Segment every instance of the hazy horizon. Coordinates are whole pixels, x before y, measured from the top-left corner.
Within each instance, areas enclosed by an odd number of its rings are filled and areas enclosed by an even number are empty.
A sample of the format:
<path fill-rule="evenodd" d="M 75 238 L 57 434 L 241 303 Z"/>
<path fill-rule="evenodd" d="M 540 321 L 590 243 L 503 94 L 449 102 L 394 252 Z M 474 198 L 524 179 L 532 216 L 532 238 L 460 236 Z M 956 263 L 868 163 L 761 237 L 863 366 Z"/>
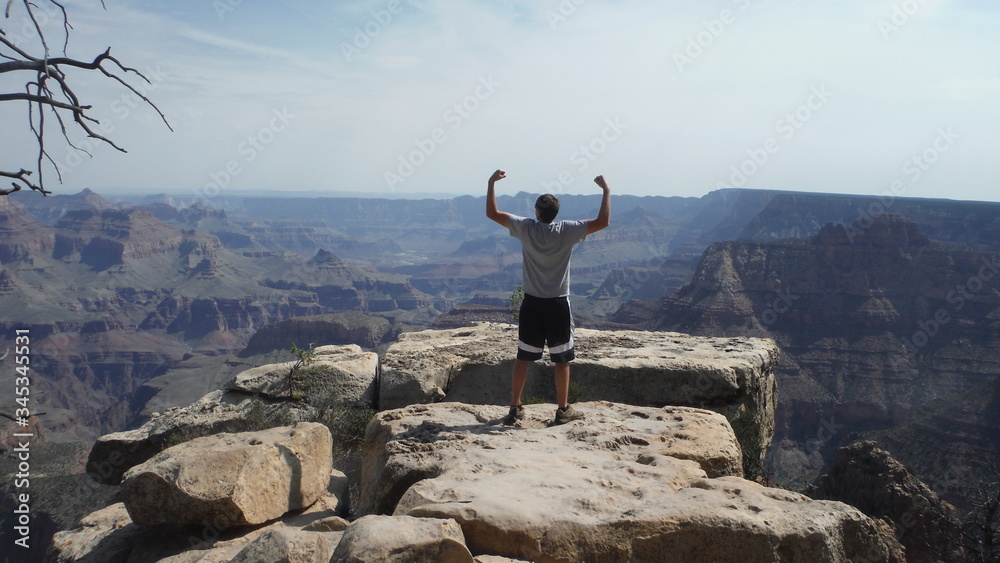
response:
<path fill-rule="evenodd" d="M 1000 45 L 994 38 L 1000 7 L 977 0 L 846 1 L 832 4 L 779 0 L 717 0 L 706 3 L 575 0 L 519 1 L 392 0 L 323 4 L 294 0 L 277 5 L 251 0 L 192 1 L 110 0 L 103 11 L 99 3 L 69 2 L 71 56 L 87 60 L 106 49 L 148 75 L 153 84 L 142 88 L 165 113 L 176 132 L 170 133 L 155 113 L 100 76 L 73 73 L 82 97 L 128 155 L 96 145 L 93 159 L 67 150 L 53 130 L 47 142 L 66 179 L 62 186 L 46 171 L 48 187 L 60 195 L 83 189 L 165 191 L 174 186 L 207 199 L 236 190 L 376 194 L 393 197 L 480 195 L 494 168 L 508 171 L 497 193 L 599 193 L 591 178 L 604 173 L 616 194 L 699 197 L 722 187 L 998 202 L 994 148 L 999 146 Z M 23 105 L 2 103 L 0 121 L 26 125 L 0 137 L 0 169 L 15 169 L 35 163 Z M 13 41 L 30 49 L 34 45 L 17 7 L 0 23 Z M 61 22 L 49 16 L 42 23 L 53 44 L 60 44 Z M 88 143 L 72 130 L 73 142 Z"/>

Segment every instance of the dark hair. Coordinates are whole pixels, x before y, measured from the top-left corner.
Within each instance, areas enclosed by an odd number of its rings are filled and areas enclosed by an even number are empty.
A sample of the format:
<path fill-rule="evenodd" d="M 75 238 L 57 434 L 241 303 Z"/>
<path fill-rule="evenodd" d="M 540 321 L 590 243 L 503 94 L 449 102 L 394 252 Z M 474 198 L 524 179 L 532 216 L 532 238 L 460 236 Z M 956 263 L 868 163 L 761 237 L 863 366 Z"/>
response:
<path fill-rule="evenodd" d="M 536 200 L 535 208 L 539 213 L 539 220 L 544 223 L 551 223 L 558 214 L 560 205 L 559 199 L 555 195 L 549 194 L 544 194 Z"/>

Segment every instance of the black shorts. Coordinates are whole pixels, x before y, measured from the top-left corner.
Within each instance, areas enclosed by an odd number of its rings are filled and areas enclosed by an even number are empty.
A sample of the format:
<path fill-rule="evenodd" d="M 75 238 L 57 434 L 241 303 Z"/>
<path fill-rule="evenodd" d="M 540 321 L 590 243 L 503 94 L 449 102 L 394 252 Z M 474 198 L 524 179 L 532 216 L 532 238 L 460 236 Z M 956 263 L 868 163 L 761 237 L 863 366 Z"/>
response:
<path fill-rule="evenodd" d="M 553 298 L 540 298 L 525 294 L 519 313 L 519 338 L 517 358 L 522 360 L 535 361 L 542 357 L 545 345 L 548 345 L 550 358 L 554 363 L 568 362 L 574 359 L 573 323 L 570 305 L 568 296 Z"/>

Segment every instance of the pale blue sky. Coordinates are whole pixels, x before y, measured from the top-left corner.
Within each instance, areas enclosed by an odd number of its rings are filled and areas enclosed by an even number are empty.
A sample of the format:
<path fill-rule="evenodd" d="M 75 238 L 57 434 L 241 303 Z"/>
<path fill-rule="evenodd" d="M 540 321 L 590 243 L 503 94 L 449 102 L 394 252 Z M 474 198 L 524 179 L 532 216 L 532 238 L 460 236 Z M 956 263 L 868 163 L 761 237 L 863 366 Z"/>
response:
<path fill-rule="evenodd" d="M 124 91 L 102 84 L 79 87 L 129 155 L 99 148 L 83 160 L 52 140 L 52 153 L 65 166 L 65 185 L 49 184 L 59 193 L 116 188 L 164 190 L 208 198 L 221 189 L 412 194 L 425 193 L 480 194 L 495 167 L 509 171 L 499 192 L 597 193 L 592 177 L 604 173 L 617 193 L 696 196 L 727 186 L 998 201 L 996 148 L 1000 145 L 1000 8 L 986 2 L 951 0 L 847 0 L 835 2 L 782 0 L 644 1 L 557 0 L 529 1 L 390 0 L 346 3 L 242 0 L 108 0 L 106 12 L 93 0 L 67 2 L 74 27 L 69 54 L 85 59 L 109 46 L 126 62 L 153 75 L 155 86 L 150 93 L 174 127 L 172 134 L 145 107 L 132 108 Z M 1 104 L 0 168 L 15 169 L 32 163 L 22 110 Z M 16 10 L 2 28 L 18 36 L 23 15 Z"/>

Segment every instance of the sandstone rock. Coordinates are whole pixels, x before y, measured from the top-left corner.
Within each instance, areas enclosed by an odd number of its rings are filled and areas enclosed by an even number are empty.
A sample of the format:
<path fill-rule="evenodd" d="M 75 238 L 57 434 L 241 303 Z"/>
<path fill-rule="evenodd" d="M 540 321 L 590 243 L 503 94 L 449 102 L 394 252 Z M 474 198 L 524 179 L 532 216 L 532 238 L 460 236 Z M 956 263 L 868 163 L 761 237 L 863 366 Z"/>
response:
<path fill-rule="evenodd" d="M 318 561 L 327 562 L 342 534 L 330 532 L 318 533 L 306 533 L 281 521 L 259 528 L 232 528 L 225 531 L 209 528 L 207 538 L 202 527 L 165 527 L 143 528 L 132 523 L 123 504 L 119 503 L 96 512 L 82 520 L 80 529 L 58 532 L 54 540 L 51 560 L 61 563 L 227 563 L 241 556 L 243 561 Z"/>
<path fill-rule="evenodd" d="M 374 383 L 378 369 L 377 354 L 362 351 L 357 345 L 317 347 L 315 363 L 303 370 L 304 376 L 296 379 L 296 400 L 289 395 L 287 384 L 287 376 L 291 363 L 274 364 L 250 369 L 238 375 L 225 389 L 212 392 L 187 407 L 171 410 L 147 422 L 137 429 L 105 435 L 97 440 L 88 457 L 87 472 L 98 482 L 112 485 L 120 483 L 124 472 L 168 447 L 197 437 L 226 432 L 243 432 L 319 419 L 323 411 L 340 404 L 368 405 L 374 398 Z"/>
<path fill-rule="evenodd" d="M 702 430 L 726 424 L 715 412 L 679 407 L 651 408 L 598 402 L 576 404 L 588 419 L 553 428 L 546 425 L 551 416 L 548 406 L 528 405 L 525 425 L 510 427 L 497 424 L 507 410 L 498 406 L 477 406 L 449 403 L 417 406 L 381 413 L 369 426 L 365 445 L 361 503 L 365 511 L 458 520 L 472 553 L 538 561 L 813 561 L 902 561 L 900 548 L 881 526 L 850 506 L 830 501 L 814 501 L 800 494 L 765 487 L 733 476 L 710 477 L 707 471 L 717 463 L 700 449 L 719 441 L 718 436 Z"/>
<path fill-rule="evenodd" d="M 300 531 L 274 526 L 245 547 L 229 561 L 233 563 L 328 563 L 340 539 L 340 534 L 332 534 Z"/>
<path fill-rule="evenodd" d="M 275 428 L 263 431 L 202 437 L 170 448 L 128 471 L 123 481 L 121 494 L 132 521 L 142 526 L 214 523 L 218 528 L 267 522 L 289 511 L 308 507 L 322 496 L 328 486 L 332 460 L 330 432 L 326 427 L 317 423 L 300 423 L 292 427 Z"/>
<path fill-rule="evenodd" d="M 60 562 L 91 561 L 99 561 L 91 556 L 100 545 L 103 560 L 108 562 L 117 561 L 125 561 L 131 548 L 131 539 L 141 530 L 131 522 L 123 503 L 116 503 L 82 518 L 78 529 L 57 532 L 53 539 L 53 550 L 56 555 L 55 559 Z"/>
<path fill-rule="evenodd" d="M 310 365 L 300 367 L 293 378 L 293 387 L 289 390 L 288 375 L 295 362 L 288 362 L 252 368 L 241 373 L 228 385 L 228 389 L 278 399 L 300 398 L 316 404 L 320 399 L 332 403 L 347 403 L 374 404 L 376 390 L 374 383 L 378 367 L 378 355 L 371 352 L 365 352 L 357 345 L 338 346 L 322 346 L 315 349 L 314 361 Z"/>
<path fill-rule="evenodd" d="M 389 563 L 473 563 L 473 558 L 465 543 L 462 528 L 452 519 L 417 518 L 406 516 L 386 516 L 370 515 L 361 518 L 351 524 L 345 532 L 330 562 L 335 563 L 366 563 L 375 561 Z"/>
<path fill-rule="evenodd" d="M 709 408 L 725 414 L 730 420 L 745 420 L 738 434 L 743 445 L 753 444 L 758 456 L 769 446 L 774 430 L 774 411 L 777 399 L 773 370 L 779 359 L 779 350 L 771 340 L 752 338 L 707 338 L 673 333 L 576 329 L 575 336 L 577 355 L 572 368 L 573 401 L 603 400 L 642 406 L 680 405 Z M 510 374 L 516 351 L 516 326 L 483 322 L 473 327 L 405 333 L 385 352 L 380 387 L 380 408 L 384 410 L 440 400 L 477 404 L 510 404 Z M 550 397 L 554 393 L 551 364 L 544 362 L 530 373 L 524 397 Z"/>
<path fill-rule="evenodd" d="M 840 448 L 830 468 L 806 493 L 815 498 L 837 500 L 854 506 L 872 518 L 881 518 L 893 523 L 893 530 L 905 550 L 908 563 L 928 563 L 940 561 L 959 561 L 965 559 L 962 545 L 963 533 L 954 507 L 944 501 L 929 487 L 914 476 L 910 471 L 874 442 L 869 441 L 856 443 Z"/>
<path fill-rule="evenodd" d="M 343 531 L 349 526 L 349 522 L 343 518 L 336 516 L 330 516 L 332 517 L 323 518 L 316 520 L 302 528 L 307 531 L 332 532 L 339 532 Z"/>

